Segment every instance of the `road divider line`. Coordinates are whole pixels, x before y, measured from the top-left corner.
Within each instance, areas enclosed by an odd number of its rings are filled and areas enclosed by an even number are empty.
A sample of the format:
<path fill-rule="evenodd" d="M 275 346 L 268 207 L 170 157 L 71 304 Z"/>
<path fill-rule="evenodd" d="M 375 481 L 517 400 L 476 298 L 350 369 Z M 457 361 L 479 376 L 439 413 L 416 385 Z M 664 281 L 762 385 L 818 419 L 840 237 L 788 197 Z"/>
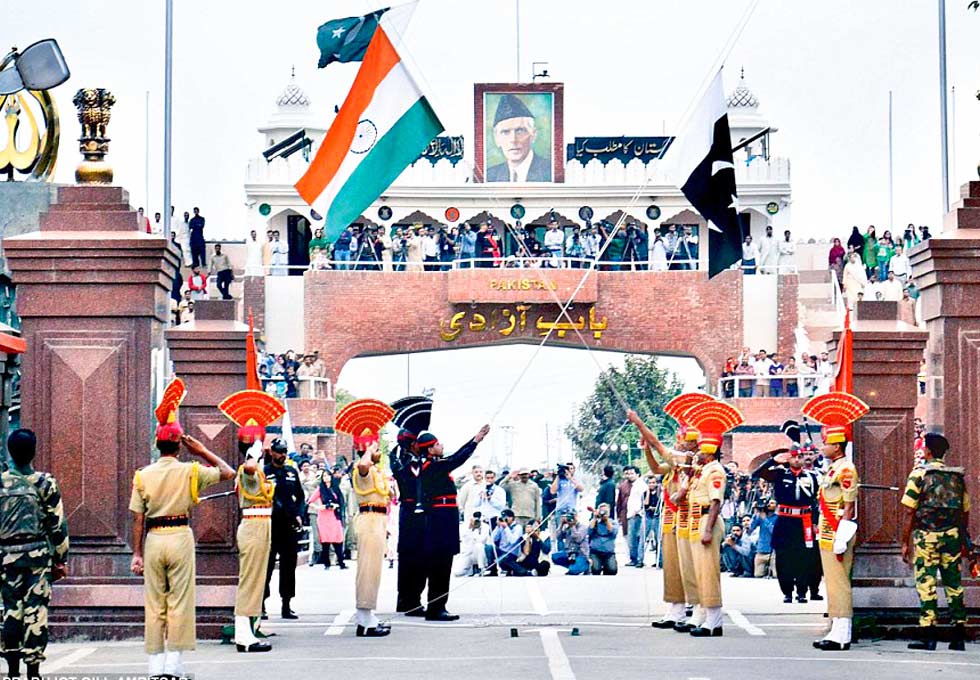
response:
<path fill-rule="evenodd" d="M 342 634 L 346 626 L 350 621 L 355 613 L 355 609 L 346 609 L 339 612 L 334 619 L 332 623 L 324 633 L 325 636 L 338 636 Z"/>
<path fill-rule="evenodd" d="M 760 628 L 750 623 L 748 619 L 738 610 L 731 609 L 725 610 L 725 612 L 734 624 L 744 630 L 751 636 L 764 636 L 767 634 Z"/>
<path fill-rule="evenodd" d="M 95 652 L 98 647 L 83 647 L 72 651 L 65 655 L 57 659 L 44 664 L 41 670 L 42 674 L 48 675 L 71 665 Z"/>
<path fill-rule="evenodd" d="M 547 605 L 537 583 L 534 579 L 525 579 L 528 594 L 534 613 L 540 616 L 549 616 L 549 611 Z"/>
<path fill-rule="evenodd" d="M 549 670 L 552 680 L 576 680 L 576 676 L 572 670 L 568 657 L 565 653 L 559 637 L 559 632 L 568 632 L 570 629 L 541 628 L 527 630 L 528 633 L 539 633 L 548 662 Z"/>

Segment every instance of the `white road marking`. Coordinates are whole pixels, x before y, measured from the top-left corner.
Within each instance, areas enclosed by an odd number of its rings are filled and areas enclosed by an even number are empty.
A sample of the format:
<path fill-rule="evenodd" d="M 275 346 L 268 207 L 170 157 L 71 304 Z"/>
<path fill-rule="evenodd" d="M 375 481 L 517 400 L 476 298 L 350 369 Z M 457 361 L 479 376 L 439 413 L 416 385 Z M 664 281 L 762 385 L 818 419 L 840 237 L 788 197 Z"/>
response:
<path fill-rule="evenodd" d="M 72 665 L 77 661 L 82 659 L 90 655 L 96 651 L 98 647 L 83 647 L 70 652 L 62 657 L 44 664 L 41 669 L 42 674 L 47 675 L 55 672 Z"/>
<path fill-rule="evenodd" d="M 811 623 L 761 623 L 756 625 L 761 628 L 775 628 L 779 627 L 792 628 L 826 628 L 827 626 L 826 622 L 815 622 Z"/>
<path fill-rule="evenodd" d="M 546 628 L 526 630 L 530 633 L 539 632 L 547 659 L 552 680 L 576 680 L 576 676 L 572 670 L 569 660 L 563 648 L 558 635 L 561 630 L 567 632 L 570 629 Z"/>
<path fill-rule="evenodd" d="M 529 598 L 535 614 L 548 617 L 549 613 L 547 605 L 535 579 L 526 579 L 525 581 Z"/>
<path fill-rule="evenodd" d="M 729 609 L 725 611 L 734 624 L 746 631 L 751 636 L 764 636 L 767 634 L 760 628 L 750 623 L 746 617 L 738 610 Z"/>
<path fill-rule="evenodd" d="M 346 609 L 339 612 L 334 619 L 332 623 L 324 633 L 325 636 L 340 636 L 344 631 L 346 624 L 348 624 L 355 613 L 355 609 Z"/>

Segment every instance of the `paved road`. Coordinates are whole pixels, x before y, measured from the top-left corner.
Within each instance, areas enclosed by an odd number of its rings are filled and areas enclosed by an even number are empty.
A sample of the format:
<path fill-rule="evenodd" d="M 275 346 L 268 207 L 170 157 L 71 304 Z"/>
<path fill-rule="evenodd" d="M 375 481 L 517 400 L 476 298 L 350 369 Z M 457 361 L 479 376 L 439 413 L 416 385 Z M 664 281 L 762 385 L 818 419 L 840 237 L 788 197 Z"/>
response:
<path fill-rule="evenodd" d="M 269 654 L 239 655 L 232 647 L 204 641 L 187 659 L 187 670 L 201 680 L 218 680 L 267 677 L 300 678 L 312 673 L 352 679 L 457 677 L 507 679 L 663 678 L 667 679 L 788 677 L 794 680 L 835 677 L 858 677 L 864 680 L 904 677 L 976 678 L 980 670 L 980 645 L 969 645 L 967 653 L 913 653 L 900 642 L 861 642 L 848 653 L 821 653 L 811 648 L 811 641 L 821 636 L 826 626 L 820 603 L 783 605 L 775 581 L 722 577 L 727 612 L 724 637 L 704 640 L 650 628 L 649 621 L 662 612 L 660 571 L 652 569 L 626 569 L 616 577 L 568 577 L 557 573 L 547 578 L 475 578 L 454 580 L 449 608 L 463 616 L 458 624 L 435 624 L 392 616 L 393 634 L 386 639 L 356 639 L 351 624 L 354 571 L 299 567 L 298 622 L 284 622 L 274 615 L 265 625 L 276 648 Z M 51 645 L 46 672 L 80 676 L 102 673 L 139 673 L 146 669 L 140 641 L 106 643 L 78 641 Z M 382 609 L 391 610 L 394 600 L 394 571 L 386 571 L 381 596 Z M 269 610 L 275 614 L 279 602 L 272 598 Z"/>

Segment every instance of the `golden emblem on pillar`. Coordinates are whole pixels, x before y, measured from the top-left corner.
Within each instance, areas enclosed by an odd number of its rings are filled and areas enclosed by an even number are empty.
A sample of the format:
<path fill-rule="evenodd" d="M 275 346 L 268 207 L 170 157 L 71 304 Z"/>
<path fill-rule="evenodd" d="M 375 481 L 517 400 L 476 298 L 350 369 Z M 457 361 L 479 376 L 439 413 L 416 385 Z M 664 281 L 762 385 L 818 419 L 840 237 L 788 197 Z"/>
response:
<path fill-rule="evenodd" d="M 0 62 L 0 136 L 0 175 L 6 174 L 9 182 L 17 172 L 33 181 L 51 181 L 54 173 L 60 137 L 60 125 L 56 104 L 48 90 L 64 82 L 71 75 L 55 40 L 48 39 L 33 44 L 20 53 L 15 46 Z"/>
<path fill-rule="evenodd" d="M 116 102 L 115 97 L 108 90 L 101 88 L 85 88 L 77 91 L 73 99 L 82 128 L 79 149 L 83 156 L 83 160 L 76 169 L 75 176 L 79 184 L 110 184 L 114 175 L 112 169 L 105 160 L 110 140 L 105 134 L 111 115 L 111 108 Z"/>

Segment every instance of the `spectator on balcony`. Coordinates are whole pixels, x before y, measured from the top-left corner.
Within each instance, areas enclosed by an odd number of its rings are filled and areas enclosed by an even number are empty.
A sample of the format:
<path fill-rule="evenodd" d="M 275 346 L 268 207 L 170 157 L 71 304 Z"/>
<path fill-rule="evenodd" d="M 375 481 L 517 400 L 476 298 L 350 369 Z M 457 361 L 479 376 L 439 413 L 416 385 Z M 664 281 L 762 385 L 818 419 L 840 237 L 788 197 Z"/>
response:
<path fill-rule="evenodd" d="M 329 249 L 329 241 L 324 236 L 323 228 L 318 228 L 314 230 L 314 237 L 310 241 L 308 247 L 308 251 L 312 259 L 313 249 L 319 249 L 325 251 Z"/>
<path fill-rule="evenodd" d="M 251 230 L 249 238 L 246 242 L 245 247 L 245 276 L 261 276 L 263 273 L 263 242 L 258 241 L 256 230 Z"/>
<path fill-rule="evenodd" d="M 191 299 L 196 300 L 208 299 L 207 286 L 207 277 L 200 271 L 200 267 L 196 265 L 192 269 L 192 274 L 188 281 L 188 285 L 191 295 Z"/>
<path fill-rule="evenodd" d="M 890 261 L 894 254 L 894 248 L 884 236 L 879 239 L 875 253 L 876 261 L 875 267 L 877 274 L 877 279 L 880 283 L 886 280 Z"/>
<path fill-rule="evenodd" d="M 434 226 L 431 225 L 427 227 L 425 235 L 422 238 L 422 251 L 425 271 L 435 271 L 439 269 L 438 265 L 440 258 L 439 239 L 436 233 Z"/>
<path fill-rule="evenodd" d="M 864 292 L 865 287 L 869 284 L 864 264 L 861 259 L 861 257 L 856 251 L 850 254 L 849 261 L 844 268 L 843 275 L 843 285 L 845 294 L 849 308 L 853 310 L 858 299 L 858 295 Z"/>
<path fill-rule="evenodd" d="M 334 244 L 334 250 L 333 259 L 338 262 L 337 269 L 346 270 L 350 268 L 349 264 L 351 257 L 351 246 L 353 238 L 353 234 L 350 226 L 347 226 L 338 236 Z"/>
<path fill-rule="evenodd" d="M 576 226 L 566 240 L 565 245 L 565 254 L 569 259 L 571 268 L 581 268 L 583 265 L 582 261 L 585 256 L 585 245 L 582 236 L 581 230 Z"/>
<path fill-rule="evenodd" d="M 551 268 L 556 268 L 560 266 L 560 260 L 563 256 L 564 234 L 559 228 L 558 222 L 556 217 L 550 217 L 548 225 L 544 237 L 543 251 L 546 257 L 545 266 Z"/>
<path fill-rule="evenodd" d="M 755 373 L 754 369 L 749 363 L 747 359 L 742 359 L 735 371 L 735 375 L 740 379 L 737 381 L 738 387 L 738 396 L 741 398 L 748 398 L 753 396 L 754 377 Z"/>
<path fill-rule="evenodd" d="M 899 302 L 899 320 L 912 325 L 916 325 L 915 300 L 911 297 L 908 289 L 902 290 L 902 297 Z"/>
<path fill-rule="evenodd" d="M 667 251 L 665 243 L 659 231 L 655 231 L 654 240 L 649 248 L 650 268 L 654 271 L 666 271 L 668 268 L 667 255 Z"/>
<path fill-rule="evenodd" d="M 818 387 L 820 394 L 828 392 L 832 389 L 834 378 L 834 369 L 827 352 L 822 352 L 817 367 L 817 373 L 821 379 Z"/>
<path fill-rule="evenodd" d="M 730 399 L 734 397 L 734 380 L 730 379 L 735 376 L 738 365 L 734 357 L 730 356 L 726 360 L 722 374 L 723 381 L 722 384 L 722 390 L 723 398 Z"/>
<path fill-rule="evenodd" d="M 777 247 L 778 251 L 778 266 L 776 274 L 788 274 L 792 272 L 795 261 L 795 254 L 796 252 L 795 243 L 791 240 L 791 230 L 784 230 L 784 239 L 779 242 Z"/>
<path fill-rule="evenodd" d="M 309 269 L 315 271 L 324 271 L 330 269 L 329 259 L 326 252 L 318 248 L 317 248 L 312 251 Z"/>
<path fill-rule="evenodd" d="M 909 223 L 906 228 L 903 236 L 900 242 L 906 252 L 907 251 L 921 242 L 914 225 L 915 224 Z"/>
<path fill-rule="evenodd" d="M 842 278 L 844 266 L 844 260 L 846 256 L 846 252 L 839 238 L 833 238 L 833 244 L 828 255 L 828 260 L 829 268 L 837 278 L 838 284 L 842 284 Z"/>
<path fill-rule="evenodd" d="M 423 263 L 424 259 L 423 252 L 423 238 L 421 233 L 422 229 L 422 224 L 414 224 L 408 231 L 406 249 L 406 271 L 423 271 Z"/>
<path fill-rule="evenodd" d="M 199 208 L 195 207 L 193 209 L 194 217 L 190 219 L 188 224 L 189 234 L 189 244 L 191 253 L 192 267 L 197 266 L 206 267 L 206 244 L 204 235 L 205 219 L 200 213 Z"/>
<path fill-rule="evenodd" d="M 753 242 L 751 235 L 746 235 L 742 245 L 742 268 L 745 275 L 752 275 L 756 274 L 756 268 L 760 255 L 758 248 Z"/>
<path fill-rule="evenodd" d="M 476 250 L 477 234 L 469 223 L 464 223 L 458 235 L 459 247 L 459 257 L 461 261 L 460 268 L 471 268 L 473 264 L 471 260 L 476 257 Z"/>
<path fill-rule="evenodd" d="M 783 397 L 784 380 L 780 378 L 771 378 L 769 381 L 769 396 L 774 397 Z M 780 360 L 778 353 L 774 353 L 770 359 L 769 372 L 770 375 L 781 375 L 786 372 L 785 367 Z"/>
<path fill-rule="evenodd" d="M 779 244 L 773 236 L 773 229 L 771 225 L 765 227 L 765 236 L 759 241 L 759 258 L 760 272 L 763 274 L 773 274 L 777 272 L 779 256 Z"/>
<path fill-rule="evenodd" d="M 901 245 L 895 246 L 895 252 L 889 263 L 889 271 L 895 274 L 895 276 L 903 286 L 907 283 L 911 275 L 911 264 L 905 248 Z"/>
<path fill-rule="evenodd" d="M 177 310 L 179 321 L 182 324 L 194 321 L 194 302 L 191 291 L 189 289 L 184 291 L 183 297 L 181 301 L 178 305 L 178 310 Z"/>
<path fill-rule="evenodd" d="M 477 268 L 489 268 L 493 266 L 492 262 L 494 246 L 489 230 L 489 226 L 486 221 L 482 221 L 479 225 L 475 243 L 476 256 L 478 259 Z"/>
<path fill-rule="evenodd" d="M 148 234 L 152 233 L 149 218 L 145 215 L 143 207 L 139 207 L 137 213 L 137 227 L 139 231 Z"/>
<path fill-rule="evenodd" d="M 897 279 L 894 271 L 888 271 L 886 280 L 880 284 L 880 290 L 885 301 L 891 301 L 898 302 L 902 299 L 904 288 L 901 281 Z"/>
<path fill-rule="evenodd" d="M 613 235 L 606 247 L 605 254 L 602 259 L 610 262 L 617 263 L 622 262 L 626 246 L 626 229 L 621 223 Z M 614 271 L 619 271 L 621 267 L 619 264 L 607 265 L 607 269 Z"/>
<path fill-rule="evenodd" d="M 270 275 L 279 276 L 288 274 L 288 245 L 280 240 L 280 232 L 274 229 L 272 238 L 273 238 L 270 249 Z"/>
<path fill-rule="evenodd" d="M 754 361 L 753 366 L 754 371 L 757 378 L 755 386 L 755 396 L 760 397 L 765 397 L 769 396 L 769 385 L 770 381 L 768 377 L 770 373 L 770 369 L 773 365 L 773 361 L 768 356 L 765 350 L 759 350 Z"/>
<path fill-rule="evenodd" d="M 211 264 L 211 272 L 216 278 L 216 284 L 223 300 L 228 300 L 232 299 L 229 288 L 234 279 L 232 267 L 228 256 L 222 252 L 222 244 L 215 244 Z"/>
<path fill-rule="evenodd" d="M 797 378 L 787 378 L 783 381 L 785 390 L 785 396 L 794 398 L 799 396 L 799 383 Z M 795 357 L 791 355 L 787 359 L 787 363 L 784 370 L 784 374 L 797 375 L 799 371 Z"/>
<path fill-rule="evenodd" d="M 587 227 L 585 233 L 582 238 L 583 246 L 583 258 L 594 261 L 601 247 L 601 238 L 597 226 L 591 223 L 587 223 Z"/>
<path fill-rule="evenodd" d="M 441 263 L 441 270 L 448 271 L 451 267 L 456 255 L 455 243 L 456 239 L 456 230 L 454 226 L 448 233 L 444 228 L 439 228 L 438 237 L 439 259 Z"/>

